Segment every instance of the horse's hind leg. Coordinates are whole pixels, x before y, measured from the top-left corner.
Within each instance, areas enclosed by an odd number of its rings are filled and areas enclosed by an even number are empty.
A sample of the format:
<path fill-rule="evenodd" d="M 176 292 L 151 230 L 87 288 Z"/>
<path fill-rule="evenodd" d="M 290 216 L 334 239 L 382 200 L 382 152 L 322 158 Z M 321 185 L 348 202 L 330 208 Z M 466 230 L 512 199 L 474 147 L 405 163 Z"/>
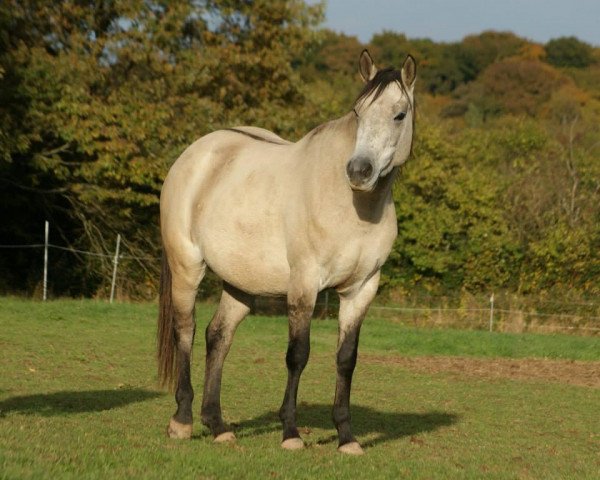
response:
<path fill-rule="evenodd" d="M 165 260 L 163 267 L 163 277 L 166 269 L 170 281 L 163 287 L 169 291 L 161 295 L 161 308 L 167 309 L 162 315 L 164 333 L 159 335 L 163 345 L 172 344 L 171 352 L 161 357 L 173 356 L 168 367 L 162 367 L 163 381 L 167 382 L 176 381 L 176 395 L 177 409 L 170 421 L 167 431 L 168 435 L 172 438 L 186 439 L 191 437 L 193 420 L 192 415 L 192 403 L 194 395 L 191 383 L 190 366 L 190 360 L 195 331 L 195 324 L 194 311 L 196 295 L 198 286 L 205 273 L 205 263 L 200 261 L 184 267 L 181 263 L 175 263 L 172 272 Z M 162 297 L 170 294 L 166 300 Z"/>
<path fill-rule="evenodd" d="M 223 423 L 220 401 L 220 395 L 223 364 L 232 343 L 236 328 L 249 312 L 252 297 L 225 283 L 224 288 L 218 308 L 206 330 L 206 366 L 203 397 L 201 413 L 202 423 L 208 427 L 217 442 L 223 442 L 235 439 L 234 433 Z"/>

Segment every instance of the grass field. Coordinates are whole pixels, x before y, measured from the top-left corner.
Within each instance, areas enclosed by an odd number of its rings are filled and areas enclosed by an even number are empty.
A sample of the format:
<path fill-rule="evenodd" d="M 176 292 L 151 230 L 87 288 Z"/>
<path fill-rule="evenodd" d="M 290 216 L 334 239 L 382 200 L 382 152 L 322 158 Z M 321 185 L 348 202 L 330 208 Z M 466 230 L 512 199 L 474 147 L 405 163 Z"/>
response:
<path fill-rule="evenodd" d="M 284 360 L 288 329 L 284 318 L 250 317 L 239 329 L 224 371 L 223 407 L 226 420 L 236 425 L 237 443 L 216 446 L 198 421 L 192 441 L 172 441 L 164 435 L 168 419 L 175 409 L 173 396 L 156 389 L 154 342 L 156 306 L 74 301 L 37 302 L 0 298 L 0 478 L 384 478 L 569 478 L 599 478 L 600 466 L 600 338 L 525 334 L 517 335 L 472 331 L 411 329 L 383 320 L 369 319 L 364 325 L 352 397 L 354 430 L 367 455 L 349 458 L 336 453 L 336 439 L 330 416 L 335 377 L 336 321 L 313 321 L 311 358 L 300 385 L 298 423 L 308 448 L 294 453 L 279 448 L 281 433 L 276 413 L 283 394 L 286 374 Z M 193 384 L 196 392 L 195 413 L 199 410 L 203 370 L 203 335 L 198 334 L 194 355 Z M 197 314 L 199 333 L 205 327 L 213 308 L 200 304 Z"/>

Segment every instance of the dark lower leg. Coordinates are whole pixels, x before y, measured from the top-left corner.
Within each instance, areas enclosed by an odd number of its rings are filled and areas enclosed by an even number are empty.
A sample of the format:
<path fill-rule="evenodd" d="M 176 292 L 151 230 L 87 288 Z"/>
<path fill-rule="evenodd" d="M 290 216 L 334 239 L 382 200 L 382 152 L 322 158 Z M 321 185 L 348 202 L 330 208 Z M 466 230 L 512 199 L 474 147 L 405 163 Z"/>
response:
<path fill-rule="evenodd" d="M 310 349 L 309 330 L 309 326 L 307 325 L 299 332 L 292 332 L 292 327 L 290 327 L 290 337 L 286 357 L 286 362 L 288 370 L 288 379 L 283 402 L 279 414 L 283 427 L 283 441 L 292 438 L 296 438 L 300 436 L 296 426 L 296 410 L 297 396 L 300 377 L 303 370 L 307 363 Z"/>
<path fill-rule="evenodd" d="M 202 423 L 210 429 L 215 437 L 232 430 L 223 422 L 220 401 L 221 384 L 223 365 L 230 348 L 236 328 L 250 310 L 251 297 L 225 283 L 223 294 L 218 309 L 206 330 L 206 365 L 201 415 Z"/>
<path fill-rule="evenodd" d="M 193 388 L 191 384 L 190 365 L 190 352 L 182 349 L 179 349 L 177 353 L 178 371 L 179 372 L 178 377 L 176 394 L 177 410 L 173 417 L 178 422 L 182 424 L 191 425 L 193 420 L 192 411 L 192 403 L 194 396 Z"/>
<path fill-rule="evenodd" d="M 357 351 L 360 328 L 359 326 L 346 334 L 340 342 L 337 355 L 337 376 L 335 397 L 333 411 L 333 420 L 339 435 L 339 446 L 355 441 L 351 431 L 350 400 L 350 394 L 353 374 L 357 358 Z"/>
<path fill-rule="evenodd" d="M 178 422 L 182 424 L 192 424 L 192 403 L 194 394 L 191 383 L 191 373 L 190 358 L 195 332 L 195 323 L 193 307 L 191 311 L 183 312 L 179 312 L 175 314 L 175 337 L 177 345 L 176 360 L 177 381 L 176 394 L 177 410 L 173 417 Z"/>
<path fill-rule="evenodd" d="M 191 437 L 193 420 L 192 409 L 192 405 L 194 394 L 191 383 L 190 364 L 191 349 L 192 347 L 195 328 L 193 313 L 184 315 L 180 315 L 176 320 L 175 334 L 177 346 L 176 357 L 177 384 L 175 397 L 177 404 L 177 409 L 170 422 L 167 432 L 170 437 L 182 439 Z"/>
<path fill-rule="evenodd" d="M 215 437 L 229 430 L 223 421 L 222 417 L 220 401 L 220 395 L 223 363 L 230 345 L 225 345 L 222 326 L 218 311 L 206 330 L 206 364 L 204 390 L 201 413 L 202 423 L 209 428 Z"/>
<path fill-rule="evenodd" d="M 288 378 L 283 401 L 279 413 L 283 429 L 283 447 L 294 449 L 302 445 L 296 423 L 296 408 L 299 382 L 302 373 L 307 363 L 310 351 L 310 324 L 318 291 L 309 279 L 318 278 L 312 271 L 298 269 L 293 271 L 290 276 L 290 287 L 287 300 L 288 304 L 289 327 L 288 346 L 286 356 L 286 363 L 288 371 Z"/>

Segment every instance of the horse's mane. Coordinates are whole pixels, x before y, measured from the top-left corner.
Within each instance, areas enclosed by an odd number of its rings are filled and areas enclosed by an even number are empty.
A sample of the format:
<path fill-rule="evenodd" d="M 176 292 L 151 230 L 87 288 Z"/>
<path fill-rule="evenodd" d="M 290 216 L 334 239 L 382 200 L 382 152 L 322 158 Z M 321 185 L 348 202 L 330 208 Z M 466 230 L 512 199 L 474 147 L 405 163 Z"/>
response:
<path fill-rule="evenodd" d="M 378 71 L 374 77 L 366 83 L 362 90 L 355 101 L 355 105 L 363 101 L 374 92 L 371 102 L 375 101 L 391 83 L 396 82 L 407 97 L 409 99 L 407 88 L 403 81 L 401 71 L 397 70 L 392 67 L 389 67 Z M 412 101 L 409 105 L 413 111 L 413 120 L 414 118 L 414 106 Z"/>
<path fill-rule="evenodd" d="M 388 85 L 394 82 L 397 82 L 404 87 L 402 80 L 401 72 L 391 67 L 389 67 L 378 71 L 374 77 L 366 83 L 357 98 L 355 103 L 361 102 L 373 92 L 375 92 L 375 94 L 371 100 L 371 102 L 375 101 L 382 93 Z"/>
<path fill-rule="evenodd" d="M 286 145 L 287 143 L 286 142 L 282 142 L 256 135 L 247 131 L 236 128 L 224 128 L 223 130 L 229 131 L 244 135 L 253 139 L 256 140 L 277 145 Z"/>

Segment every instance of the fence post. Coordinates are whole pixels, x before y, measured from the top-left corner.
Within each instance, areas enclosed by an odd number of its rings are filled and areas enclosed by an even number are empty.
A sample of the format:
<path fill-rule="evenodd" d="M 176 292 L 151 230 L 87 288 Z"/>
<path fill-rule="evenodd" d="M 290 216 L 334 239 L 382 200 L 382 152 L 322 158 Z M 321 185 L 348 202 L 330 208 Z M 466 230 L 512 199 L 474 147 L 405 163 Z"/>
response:
<path fill-rule="evenodd" d="M 44 262 L 43 285 L 43 301 L 47 301 L 47 280 L 48 260 L 48 256 L 49 234 L 49 222 L 45 220 L 45 239 L 44 258 Z"/>
<path fill-rule="evenodd" d="M 113 303 L 117 272 L 120 242 L 121 237 L 119 233 L 117 237 L 117 238 L 115 254 L 113 261 L 113 270 L 111 288 L 110 301 L 111 305 Z"/>
<path fill-rule="evenodd" d="M 494 305 L 494 295 L 492 292 L 490 299 L 490 312 L 489 327 L 489 331 L 492 332 L 493 330 L 493 325 Z"/>

